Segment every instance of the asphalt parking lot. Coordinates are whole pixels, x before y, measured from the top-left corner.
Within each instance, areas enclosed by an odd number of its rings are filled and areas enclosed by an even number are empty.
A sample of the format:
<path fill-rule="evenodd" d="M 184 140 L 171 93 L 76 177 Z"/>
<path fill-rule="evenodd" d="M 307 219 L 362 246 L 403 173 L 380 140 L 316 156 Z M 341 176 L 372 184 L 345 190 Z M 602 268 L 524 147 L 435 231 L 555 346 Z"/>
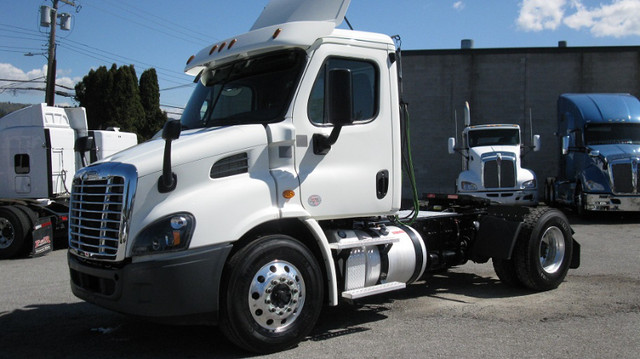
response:
<path fill-rule="evenodd" d="M 582 263 L 580 268 L 570 271 L 565 282 L 556 290 L 540 293 L 506 287 L 499 282 L 490 264 L 468 264 L 431 277 L 404 290 L 366 299 L 366 302 L 325 309 L 316 328 L 307 339 L 291 350 L 265 357 L 282 358 L 527 358 L 637 358 L 640 352 L 640 215 L 596 215 L 585 220 L 569 214 L 576 239 L 582 244 Z M 43 257 L 0 261 L 0 358 L 111 358 L 115 357 L 156 358 L 234 358 L 250 356 L 231 345 L 216 328 L 196 326 L 179 327 L 155 324 L 113 313 L 80 301 L 70 293 L 65 249 L 59 249 Z"/>

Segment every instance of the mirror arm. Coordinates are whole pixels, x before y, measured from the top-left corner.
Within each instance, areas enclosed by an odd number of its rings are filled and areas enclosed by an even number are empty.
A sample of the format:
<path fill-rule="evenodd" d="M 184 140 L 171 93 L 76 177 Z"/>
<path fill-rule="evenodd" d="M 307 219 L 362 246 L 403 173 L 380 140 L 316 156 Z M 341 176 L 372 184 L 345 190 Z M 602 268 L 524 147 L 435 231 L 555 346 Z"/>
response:
<path fill-rule="evenodd" d="M 326 155 L 330 150 L 332 145 L 336 143 L 340 133 L 342 126 L 336 125 L 328 137 L 322 134 L 314 134 L 312 138 L 314 154 L 317 155 Z"/>

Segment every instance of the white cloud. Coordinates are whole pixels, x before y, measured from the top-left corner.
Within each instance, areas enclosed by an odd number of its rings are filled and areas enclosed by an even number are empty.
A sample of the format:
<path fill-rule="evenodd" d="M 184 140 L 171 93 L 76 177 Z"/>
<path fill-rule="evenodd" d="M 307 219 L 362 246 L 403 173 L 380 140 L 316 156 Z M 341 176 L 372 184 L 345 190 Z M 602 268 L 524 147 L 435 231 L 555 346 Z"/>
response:
<path fill-rule="evenodd" d="M 526 31 L 531 31 L 554 30 L 561 24 L 564 14 L 564 10 L 567 0 L 561 0 L 549 1 L 547 0 L 523 0 L 520 6 L 520 12 L 517 23 L 520 28 Z"/>
<path fill-rule="evenodd" d="M 44 89 L 47 70 L 46 64 L 41 68 L 31 70 L 26 72 L 8 63 L 0 63 L 0 79 L 5 79 L 0 81 L 0 93 L 5 92 L 16 94 L 23 93 L 27 91 L 32 92 L 32 90 L 24 90 L 27 88 L 35 88 Z M 75 85 L 82 78 L 73 78 L 66 76 L 70 71 L 58 70 L 56 78 L 56 84 L 64 86 L 73 89 Z M 59 90 L 74 93 L 73 90 L 57 88 Z M 5 81 L 7 80 L 15 80 L 13 81 Z M 16 82 L 16 80 L 21 82 Z"/>
<path fill-rule="evenodd" d="M 555 1 L 541 0 L 523 0 L 520 4 L 520 11 L 517 23 L 522 30 L 531 31 L 554 30 L 563 25 L 575 30 L 586 28 L 596 37 L 605 37 L 610 36 L 614 37 L 635 36 L 640 36 L 640 0 L 611 0 L 606 4 L 601 3 L 597 6 L 590 8 L 584 5 L 584 0 L 559 0 Z"/>
<path fill-rule="evenodd" d="M 615 0 L 609 4 L 602 4 L 598 7 L 591 9 L 586 8 L 583 4 L 576 0 L 574 1 L 575 13 L 567 17 L 564 21 L 565 25 L 573 29 L 578 30 L 584 27 L 589 29 L 594 36 L 599 37 L 620 37 L 632 35 L 640 36 L 640 0 Z"/>
<path fill-rule="evenodd" d="M 465 3 L 462 1 L 456 1 L 455 3 L 454 1 L 453 8 L 456 10 L 460 11 L 464 9 L 465 7 Z"/>

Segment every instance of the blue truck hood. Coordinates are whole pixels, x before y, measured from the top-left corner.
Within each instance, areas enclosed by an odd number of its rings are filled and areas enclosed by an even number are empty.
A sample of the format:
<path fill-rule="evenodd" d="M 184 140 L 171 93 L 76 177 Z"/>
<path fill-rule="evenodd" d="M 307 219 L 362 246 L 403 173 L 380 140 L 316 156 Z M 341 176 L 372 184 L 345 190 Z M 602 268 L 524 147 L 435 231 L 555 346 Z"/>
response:
<path fill-rule="evenodd" d="M 640 145 L 632 144 L 607 144 L 605 145 L 593 145 L 588 147 L 591 151 L 596 150 L 600 152 L 601 156 L 604 156 L 608 160 L 612 160 L 628 158 L 636 158 L 640 157 Z"/>

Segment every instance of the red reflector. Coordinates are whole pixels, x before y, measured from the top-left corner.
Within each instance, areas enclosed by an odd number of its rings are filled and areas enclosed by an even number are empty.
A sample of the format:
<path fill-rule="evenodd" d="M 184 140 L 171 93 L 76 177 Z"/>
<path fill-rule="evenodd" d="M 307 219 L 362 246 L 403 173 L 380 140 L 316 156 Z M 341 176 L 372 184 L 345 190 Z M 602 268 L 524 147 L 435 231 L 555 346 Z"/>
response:
<path fill-rule="evenodd" d="M 450 199 L 458 199 L 458 195 L 448 195 L 447 198 Z"/>
<path fill-rule="evenodd" d="M 435 198 L 436 196 L 436 195 L 432 193 L 428 193 L 430 194 L 427 194 L 427 198 Z"/>

